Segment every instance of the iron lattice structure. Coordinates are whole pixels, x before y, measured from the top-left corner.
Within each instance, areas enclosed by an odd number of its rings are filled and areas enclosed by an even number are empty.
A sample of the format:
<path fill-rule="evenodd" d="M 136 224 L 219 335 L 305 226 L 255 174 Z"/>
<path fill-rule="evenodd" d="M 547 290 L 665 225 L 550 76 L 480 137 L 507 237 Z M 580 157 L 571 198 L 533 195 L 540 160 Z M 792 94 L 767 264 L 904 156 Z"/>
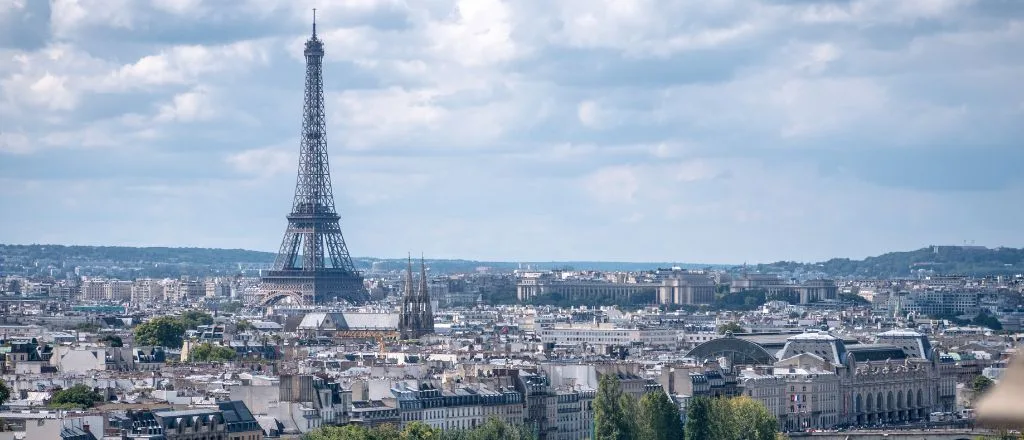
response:
<path fill-rule="evenodd" d="M 305 304 L 319 304 L 345 300 L 352 302 L 361 302 L 369 298 L 361 275 L 354 266 L 340 227 L 340 217 L 336 212 L 330 175 L 327 149 L 322 67 L 324 53 L 323 42 L 317 38 L 314 19 L 312 36 L 305 43 L 306 70 L 302 130 L 297 180 L 291 213 L 287 216 L 288 224 L 273 268 L 263 277 L 264 303 L 269 304 L 288 296 Z"/>

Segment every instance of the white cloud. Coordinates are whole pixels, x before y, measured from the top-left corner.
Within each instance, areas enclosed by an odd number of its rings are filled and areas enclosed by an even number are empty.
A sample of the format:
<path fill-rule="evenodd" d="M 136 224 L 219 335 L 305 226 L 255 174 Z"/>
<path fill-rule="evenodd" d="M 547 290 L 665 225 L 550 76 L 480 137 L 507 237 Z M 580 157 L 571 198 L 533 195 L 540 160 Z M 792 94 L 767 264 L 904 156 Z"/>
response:
<path fill-rule="evenodd" d="M 432 50 L 437 58 L 446 59 L 470 67 L 486 66 L 511 60 L 525 52 L 512 38 L 511 12 L 506 3 L 499 0 L 459 0 L 456 4 L 453 13 L 454 17 L 450 20 L 429 23 L 425 32 L 432 44 Z"/>
<path fill-rule="evenodd" d="M 192 14 L 198 13 L 201 9 L 203 5 L 201 0 L 153 0 L 153 6 L 163 11 L 166 11 L 177 15 Z"/>
<path fill-rule="evenodd" d="M 84 28 L 105 26 L 129 29 L 133 26 L 133 10 L 130 0 L 52 0 L 50 6 L 51 10 L 50 23 L 55 36 L 63 38 L 71 37 Z"/>
<path fill-rule="evenodd" d="M 19 154 L 27 154 L 33 152 L 33 149 L 27 136 L 23 133 L 5 132 L 0 129 L 0 153 Z"/>
<path fill-rule="evenodd" d="M 640 187 L 638 172 L 633 166 L 614 166 L 597 170 L 584 178 L 583 183 L 585 190 L 597 201 L 605 203 L 618 204 L 634 202 Z"/>
<path fill-rule="evenodd" d="M 9 15 L 13 15 L 24 9 L 26 4 L 25 0 L 10 0 L 0 4 L 0 20 Z"/>
<path fill-rule="evenodd" d="M 47 74 L 34 82 L 29 86 L 29 90 L 35 98 L 36 104 L 44 106 L 52 110 L 70 110 L 74 108 L 77 102 L 77 98 L 72 91 L 69 91 L 65 86 L 67 78 Z"/>
<path fill-rule="evenodd" d="M 193 83 L 203 75 L 228 71 L 242 71 L 255 64 L 266 64 L 269 59 L 264 43 L 256 41 L 242 41 L 225 45 L 215 46 L 190 45 L 174 46 L 155 55 L 148 55 L 133 63 L 125 65 L 108 75 L 100 84 L 104 90 L 123 90 L 135 87 Z"/>
<path fill-rule="evenodd" d="M 281 147 L 267 147 L 256 149 L 252 149 L 228 155 L 224 161 L 237 172 L 263 178 L 272 177 L 283 173 L 295 171 L 297 150 L 288 150 Z"/>
<path fill-rule="evenodd" d="M 599 104 L 590 100 L 581 102 L 578 106 L 577 115 L 580 122 L 591 128 L 596 128 L 600 126 L 601 120 Z"/>
<path fill-rule="evenodd" d="M 213 102 L 210 98 L 209 92 L 206 88 L 198 87 L 193 90 L 175 95 L 170 103 L 162 105 L 159 110 L 155 120 L 161 122 L 189 122 L 207 120 L 213 118 L 215 114 L 215 110 Z"/>

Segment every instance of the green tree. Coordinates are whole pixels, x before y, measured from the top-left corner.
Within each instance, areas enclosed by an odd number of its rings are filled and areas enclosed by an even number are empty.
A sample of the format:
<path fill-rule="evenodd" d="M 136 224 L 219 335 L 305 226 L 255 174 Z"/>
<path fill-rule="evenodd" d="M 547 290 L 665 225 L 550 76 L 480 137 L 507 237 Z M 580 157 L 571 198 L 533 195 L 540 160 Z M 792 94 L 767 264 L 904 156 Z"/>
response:
<path fill-rule="evenodd" d="M 704 396 L 696 396 L 691 399 L 687 409 L 687 414 L 684 432 L 686 440 L 716 440 L 712 435 L 711 424 L 712 400 Z"/>
<path fill-rule="evenodd" d="M 254 329 L 254 327 L 252 323 L 251 323 L 247 320 L 239 320 L 235 325 L 237 333 L 238 332 L 245 332 L 245 331 Z"/>
<path fill-rule="evenodd" d="M 639 412 L 639 403 L 637 399 L 630 394 L 622 393 L 619 398 L 619 406 L 622 414 L 623 430 L 626 432 L 630 433 L 629 438 L 636 438 L 639 434 L 639 421 L 637 416 Z"/>
<path fill-rule="evenodd" d="M 63 407 L 92 408 L 96 403 L 104 401 L 103 396 L 89 387 L 83 384 L 77 384 L 67 389 L 56 391 L 52 396 L 49 403 L 50 406 L 59 407 Z"/>
<path fill-rule="evenodd" d="M 357 425 L 347 425 L 342 427 L 332 426 L 324 427 L 311 432 L 304 436 L 304 440 L 366 440 L 370 439 L 369 429 L 365 427 Z"/>
<path fill-rule="evenodd" d="M 634 437 L 630 420 L 634 414 L 626 414 L 622 406 L 623 402 L 623 394 L 618 377 L 614 374 L 603 374 L 600 380 L 596 396 L 593 402 L 595 430 L 595 440 L 628 440 Z"/>
<path fill-rule="evenodd" d="M 218 310 L 222 312 L 229 313 L 236 313 L 240 311 L 243 307 L 242 302 L 238 301 L 230 301 L 228 302 L 224 302 L 217 305 Z"/>
<path fill-rule="evenodd" d="M 995 383 L 988 377 L 982 375 L 978 375 L 973 379 L 972 384 L 972 388 L 976 393 L 980 394 L 984 393 L 990 389 Z"/>
<path fill-rule="evenodd" d="M 123 341 L 121 337 L 116 335 L 108 335 L 100 339 L 100 342 L 105 342 L 108 346 L 113 347 L 123 347 Z"/>
<path fill-rule="evenodd" d="M 718 327 L 718 334 L 726 334 L 727 332 L 731 332 L 734 334 L 746 333 L 746 329 L 737 322 L 733 321 L 733 322 L 724 323 Z"/>
<path fill-rule="evenodd" d="M 209 325 L 213 324 L 213 317 L 207 313 L 199 311 L 190 310 L 183 313 L 179 318 L 186 329 L 194 329 L 201 325 Z"/>
<path fill-rule="evenodd" d="M 93 333 L 97 332 L 100 328 L 100 326 L 96 324 L 92 323 L 79 323 L 72 328 L 77 331 L 89 333 Z"/>
<path fill-rule="evenodd" d="M 761 402 L 743 396 L 728 400 L 731 412 L 731 422 L 735 427 L 734 431 L 738 437 L 747 440 L 774 440 L 778 431 L 778 424 L 776 419 Z"/>
<path fill-rule="evenodd" d="M 439 440 L 441 435 L 441 430 L 437 428 L 434 428 L 422 422 L 417 421 L 409 424 L 405 427 L 400 434 L 400 440 Z"/>
<path fill-rule="evenodd" d="M 644 440 L 678 440 L 683 438 L 683 428 L 678 407 L 669 398 L 665 393 L 661 392 L 647 393 L 639 401 L 637 438 Z"/>
<path fill-rule="evenodd" d="M 231 360 L 236 357 L 236 352 L 232 348 L 208 343 L 202 343 L 191 348 L 188 355 L 188 359 L 193 362 L 222 362 Z"/>
<path fill-rule="evenodd" d="M 372 428 L 368 428 L 356 425 L 348 425 L 340 427 L 324 427 L 304 435 L 303 440 L 534 440 L 534 436 L 526 427 L 519 425 L 509 425 L 496 418 L 492 418 L 474 429 L 455 429 L 443 430 L 431 427 L 421 422 L 413 422 L 400 431 L 390 424 Z"/>
<path fill-rule="evenodd" d="M 533 438 L 531 433 L 522 426 L 511 426 L 496 418 L 492 417 L 483 424 L 474 429 L 449 431 L 453 437 L 460 439 L 475 440 L 525 440 Z M 446 435 L 445 440 L 450 440 Z"/>
<path fill-rule="evenodd" d="M 9 386 L 0 378 L 0 405 L 2 405 L 8 401 L 11 395 L 11 390 Z"/>
<path fill-rule="evenodd" d="M 134 329 L 135 340 L 137 345 L 147 345 L 162 346 L 170 348 L 180 348 L 183 343 L 183 337 L 186 329 L 183 323 L 179 320 L 172 317 L 163 316 L 155 318 L 139 325 Z"/>
<path fill-rule="evenodd" d="M 740 438 L 740 432 L 737 425 L 734 420 L 732 408 L 729 400 L 724 398 L 716 398 L 711 400 L 710 423 L 710 429 L 712 434 L 712 438 L 720 440 L 736 440 Z"/>

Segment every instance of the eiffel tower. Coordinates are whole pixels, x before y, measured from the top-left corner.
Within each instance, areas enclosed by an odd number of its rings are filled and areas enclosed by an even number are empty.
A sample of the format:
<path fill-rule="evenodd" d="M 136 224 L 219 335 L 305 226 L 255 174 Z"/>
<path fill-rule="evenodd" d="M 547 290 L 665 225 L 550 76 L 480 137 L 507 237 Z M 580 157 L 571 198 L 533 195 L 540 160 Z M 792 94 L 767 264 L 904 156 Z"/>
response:
<path fill-rule="evenodd" d="M 298 173 L 292 210 L 287 217 L 288 225 L 273 267 L 262 278 L 262 305 L 270 305 L 285 298 L 302 305 L 321 304 L 342 301 L 358 303 L 369 299 L 362 276 L 355 268 L 343 237 L 335 207 L 328 162 L 322 70 L 323 42 L 317 38 L 314 11 L 312 36 L 306 41 L 304 52 L 306 62 L 305 93 Z"/>

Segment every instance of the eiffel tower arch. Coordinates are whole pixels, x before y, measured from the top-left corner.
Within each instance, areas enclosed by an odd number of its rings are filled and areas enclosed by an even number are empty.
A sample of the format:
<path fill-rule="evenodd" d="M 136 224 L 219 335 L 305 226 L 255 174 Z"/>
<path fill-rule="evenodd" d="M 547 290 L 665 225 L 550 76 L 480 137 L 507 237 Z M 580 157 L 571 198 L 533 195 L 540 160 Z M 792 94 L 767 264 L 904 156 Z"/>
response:
<path fill-rule="evenodd" d="M 321 304 L 344 301 L 355 303 L 366 301 L 369 296 L 361 274 L 354 266 L 340 227 L 340 218 L 335 207 L 328 160 L 322 69 L 324 52 L 323 43 L 316 35 L 315 14 L 312 35 L 306 42 L 304 51 L 306 66 L 302 128 L 297 179 L 291 212 L 287 217 L 288 223 L 274 266 L 262 276 L 262 303 L 281 298 L 280 292 L 288 292 L 287 296 L 303 305 Z"/>

